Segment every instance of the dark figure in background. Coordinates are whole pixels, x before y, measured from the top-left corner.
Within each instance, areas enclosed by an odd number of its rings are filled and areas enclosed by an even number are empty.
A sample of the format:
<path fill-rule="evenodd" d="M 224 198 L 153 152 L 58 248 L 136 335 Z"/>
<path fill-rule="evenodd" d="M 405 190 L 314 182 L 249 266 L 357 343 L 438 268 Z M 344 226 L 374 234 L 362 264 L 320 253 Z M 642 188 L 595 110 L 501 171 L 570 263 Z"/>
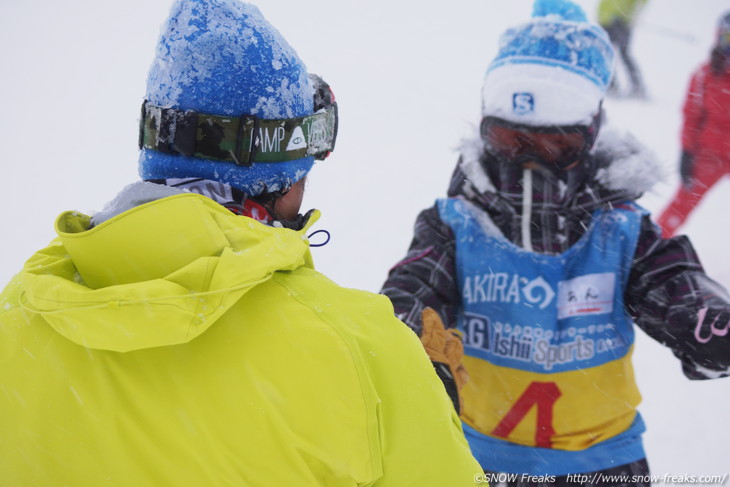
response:
<path fill-rule="evenodd" d="M 640 71 L 636 62 L 630 52 L 631 37 L 633 25 L 638 13 L 647 0 L 602 0 L 599 6 L 598 15 L 598 22 L 605 29 L 612 43 L 616 48 L 629 76 L 630 88 L 626 95 L 637 98 L 645 98 L 647 94 Z M 619 89 L 614 75 L 608 94 L 619 94 Z"/>
<path fill-rule="evenodd" d="M 686 220 L 691 212 L 700 202 L 704 196 L 721 178 L 730 173 L 730 118 L 730 39 L 730 11 L 721 18 L 717 30 L 716 41 L 709 58 L 693 74 L 687 92 L 683 109 L 684 120 L 681 134 L 682 152 L 680 160 L 680 168 L 681 184 L 672 201 L 658 220 L 665 237 L 671 237 Z"/>

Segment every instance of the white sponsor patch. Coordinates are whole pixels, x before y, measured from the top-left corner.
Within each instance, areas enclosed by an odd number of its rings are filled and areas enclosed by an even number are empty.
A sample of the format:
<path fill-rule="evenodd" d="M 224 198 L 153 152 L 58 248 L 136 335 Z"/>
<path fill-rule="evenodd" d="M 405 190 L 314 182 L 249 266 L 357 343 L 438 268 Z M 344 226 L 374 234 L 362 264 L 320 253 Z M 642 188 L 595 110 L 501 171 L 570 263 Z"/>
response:
<path fill-rule="evenodd" d="M 293 131 L 289 142 L 286 148 L 287 151 L 302 149 L 307 147 L 307 145 L 302 128 L 298 125 Z"/>
<path fill-rule="evenodd" d="M 612 313 L 613 309 L 616 277 L 614 273 L 597 273 L 578 277 L 558 283 L 558 319 L 562 319 L 575 316 Z"/>

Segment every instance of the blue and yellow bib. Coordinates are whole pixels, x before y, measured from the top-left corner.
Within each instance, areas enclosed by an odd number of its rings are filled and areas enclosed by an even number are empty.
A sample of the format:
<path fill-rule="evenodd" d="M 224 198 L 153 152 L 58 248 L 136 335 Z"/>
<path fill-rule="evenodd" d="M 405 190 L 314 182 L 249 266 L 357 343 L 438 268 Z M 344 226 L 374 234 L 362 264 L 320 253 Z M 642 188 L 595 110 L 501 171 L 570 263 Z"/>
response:
<path fill-rule="evenodd" d="M 644 427 L 636 408 L 640 401 L 631 361 L 634 338 L 633 323 L 625 312 L 623 299 L 644 210 L 633 204 L 594 212 L 592 225 L 578 242 L 562 255 L 546 255 L 524 250 L 506 239 L 485 213 L 464 200 L 455 198 L 438 200 L 439 214 L 455 233 L 457 278 L 462 301 L 457 325 L 465 336 L 465 364 L 470 378 L 463 391 L 462 417 L 473 452 L 485 469 L 502 472 L 554 475 L 595 471 L 635 461 L 644 457 L 641 438 Z"/>

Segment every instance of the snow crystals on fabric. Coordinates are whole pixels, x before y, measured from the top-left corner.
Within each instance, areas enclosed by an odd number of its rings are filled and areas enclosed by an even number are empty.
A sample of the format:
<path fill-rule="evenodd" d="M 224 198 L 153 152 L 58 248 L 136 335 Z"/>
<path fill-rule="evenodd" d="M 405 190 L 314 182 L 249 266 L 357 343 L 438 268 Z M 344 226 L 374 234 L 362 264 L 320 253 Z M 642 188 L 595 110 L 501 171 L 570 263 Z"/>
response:
<path fill-rule="evenodd" d="M 306 115 L 311 112 L 310 90 L 307 74 L 295 52 L 277 31 L 263 17 L 257 7 L 235 0 L 184 0 L 176 3 L 165 26 L 148 82 L 148 97 L 152 103 L 162 106 L 171 106 L 224 115 L 239 115 L 258 110 L 256 114 L 264 118 L 280 118 Z"/>
<path fill-rule="evenodd" d="M 313 89 L 306 68 L 293 49 L 273 26 L 268 23 L 255 6 L 236 0 L 178 0 L 172 8 L 169 18 L 163 27 L 155 58 L 150 71 L 147 86 L 147 100 L 154 105 L 217 115 L 232 116 L 253 115 L 265 119 L 287 119 L 313 114 Z M 255 163 L 249 167 L 213 161 L 207 159 L 144 149 L 140 157 L 140 174 L 143 179 L 156 179 L 196 177 L 223 182 L 254 196 L 262 193 L 285 190 L 312 168 L 315 159 L 308 157 L 277 163 Z"/>
<path fill-rule="evenodd" d="M 479 193 L 497 192 L 484 170 L 481 166 L 480 159 L 484 151 L 484 144 L 476 128 L 471 135 L 462 139 L 459 146 L 459 150 L 461 157 L 460 167 L 464 174 L 470 182 Z"/>
<path fill-rule="evenodd" d="M 503 233 L 499 228 L 492 220 L 487 213 L 474 206 L 474 204 L 465 199 L 460 199 L 458 204 L 456 204 L 454 208 L 457 213 L 461 214 L 466 221 L 471 220 L 476 220 L 485 234 L 486 235 L 495 239 L 506 240 Z"/>
<path fill-rule="evenodd" d="M 581 124 L 588 122 L 597 112 L 613 73 L 614 50 L 606 33 L 600 26 L 590 23 L 582 9 L 576 4 L 567 0 L 537 0 L 534 5 L 534 16 L 529 22 L 507 29 L 499 40 L 499 52 L 487 68 L 482 91 L 483 115 L 492 116 L 527 125 L 539 125 L 551 122 L 557 125 Z"/>
<path fill-rule="evenodd" d="M 653 152 L 629 133 L 607 128 L 602 131 L 597 141 L 596 152 L 599 156 L 602 155 L 613 161 L 608 167 L 602 168 L 597 172 L 596 179 L 603 186 L 612 190 L 625 190 L 637 194 L 647 191 L 657 182 L 666 177 L 665 170 Z"/>
<path fill-rule="evenodd" d="M 500 52 L 490 67 L 490 71 L 505 64 L 534 63 L 547 66 L 557 67 L 578 73 L 604 89 L 609 83 L 612 73 L 613 51 L 604 33 L 597 28 L 588 24 L 568 22 L 556 22 L 557 18 L 551 16 L 508 30 L 500 39 Z"/>

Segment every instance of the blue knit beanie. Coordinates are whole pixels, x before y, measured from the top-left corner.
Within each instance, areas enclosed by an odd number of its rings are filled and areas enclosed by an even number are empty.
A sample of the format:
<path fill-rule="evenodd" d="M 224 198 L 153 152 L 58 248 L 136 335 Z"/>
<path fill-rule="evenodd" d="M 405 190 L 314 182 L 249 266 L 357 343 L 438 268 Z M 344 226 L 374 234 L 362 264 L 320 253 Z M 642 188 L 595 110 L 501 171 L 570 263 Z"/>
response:
<path fill-rule="evenodd" d="M 304 64 L 276 29 L 265 20 L 257 7 L 235 0 L 178 0 L 173 6 L 169 17 L 163 26 L 155 57 L 148 78 L 146 99 L 153 105 L 180 110 L 189 110 L 219 116 L 253 115 L 265 119 L 280 119 L 307 116 L 313 113 L 313 89 Z M 314 158 L 310 156 L 279 163 L 254 163 L 250 166 L 161 152 L 145 148 L 140 152 L 139 173 L 143 179 L 198 177 L 223 182 L 241 190 L 249 196 L 285 190 L 308 173 L 313 166 Z"/>
<path fill-rule="evenodd" d="M 527 23 L 507 30 L 500 39 L 499 52 L 488 68 L 482 90 L 482 116 L 493 116 L 513 122 L 534 126 L 588 124 L 598 112 L 613 73 L 614 51 L 606 32 L 599 26 L 589 22 L 583 10 L 576 4 L 568 0 L 535 0 L 533 8 L 532 20 Z"/>

